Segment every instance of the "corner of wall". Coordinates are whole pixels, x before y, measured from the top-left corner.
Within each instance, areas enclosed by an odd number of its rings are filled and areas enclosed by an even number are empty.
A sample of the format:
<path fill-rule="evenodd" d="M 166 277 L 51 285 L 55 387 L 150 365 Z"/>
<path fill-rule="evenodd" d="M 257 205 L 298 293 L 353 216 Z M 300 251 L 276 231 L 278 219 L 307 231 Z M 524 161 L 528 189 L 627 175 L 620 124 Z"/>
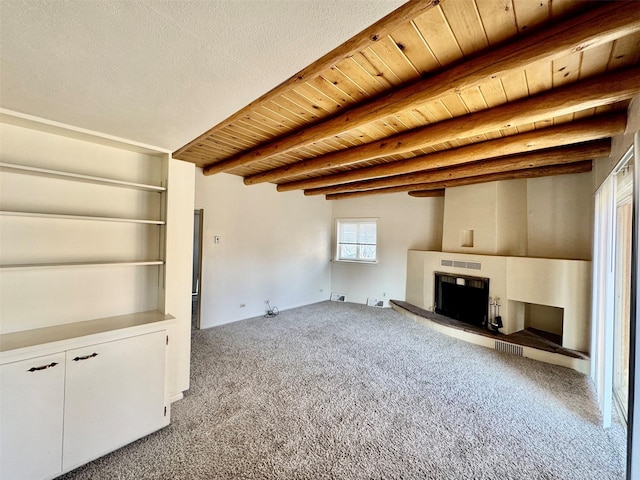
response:
<path fill-rule="evenodd" d="M 613 137 L 611 153 L 608 157 L 594 160 L 593 191 L 595 193 L 615 167 L 618 162 L 626 152 L 633 144 L 634 136 L 640 129 L 640 94 L 636 94 L 632 99 L 627 110 L 627 127 L 624 134 Z"/>

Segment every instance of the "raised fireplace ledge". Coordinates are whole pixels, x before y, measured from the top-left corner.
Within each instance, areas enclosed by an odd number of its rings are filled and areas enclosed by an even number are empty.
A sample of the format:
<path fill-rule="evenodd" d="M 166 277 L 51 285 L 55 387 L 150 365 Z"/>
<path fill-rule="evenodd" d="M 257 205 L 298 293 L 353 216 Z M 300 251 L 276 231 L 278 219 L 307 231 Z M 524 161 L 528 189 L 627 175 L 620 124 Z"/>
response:
<path fill-rule="evenodd" d="M 442 272 L 460 275 L 490 278 L 490 296 L 500 298 L 502 315 L 504 326 L 501 331 L 507 335 L 525 329 L 521 305 L 527 303 L 556 307 L 564 309 L 562 346 L 569 349 L 589 353 L 591 270 L 591 261 L 453 253 L 430 251 L 409 250 L 407 258 L 407 275 L 406 302 L 429 311 L 433 311 L 434 299 L 434 272 Z"/>

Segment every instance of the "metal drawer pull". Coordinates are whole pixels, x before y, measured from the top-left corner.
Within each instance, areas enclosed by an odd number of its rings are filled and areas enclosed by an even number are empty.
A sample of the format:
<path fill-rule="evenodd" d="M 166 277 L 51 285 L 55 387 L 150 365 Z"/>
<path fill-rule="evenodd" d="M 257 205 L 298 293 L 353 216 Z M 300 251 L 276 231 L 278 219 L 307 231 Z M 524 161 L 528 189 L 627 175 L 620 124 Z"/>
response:
<path fill-rule="evenodd" d="M 39 371 L 54 367 L 55 366 L 59 364 L 55 362 L 50 363 L 52 364 L 45 365 L 38 367 L 33 367 L 27 370 L 28 372 L 32 372 Z"/>
<path fill-rule="evenodd" d="M 78 361 L 85 360 L 98 356 L 98 354 L 94 352 L 95 353 L 89 354 L 91 355 L 81 356 L 80 358 L 80 356 L 73 358 L 73 361 Z"/>

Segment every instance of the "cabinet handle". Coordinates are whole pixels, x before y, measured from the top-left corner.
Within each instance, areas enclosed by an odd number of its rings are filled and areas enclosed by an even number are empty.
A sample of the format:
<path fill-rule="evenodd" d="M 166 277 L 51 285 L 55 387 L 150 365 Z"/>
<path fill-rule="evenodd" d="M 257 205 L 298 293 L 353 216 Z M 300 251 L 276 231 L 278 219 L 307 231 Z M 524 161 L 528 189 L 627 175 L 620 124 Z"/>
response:
<path fill-rule="evenodd" d="M 55 366 L 59 364 L 55 362 L 53 362 L 50 364 L 37 367 L 33 367 L 27 370 L 28 372 L 32 372 L 39 371 L 54 367 Z"/>
<path fill-rule="evenodd" d="M 78 356 L 72 359 L 77 362 L 77 361 L 86 360 L 98 356 L 98 354 L 94 352 L 92 354 L 84 356 Z"/>

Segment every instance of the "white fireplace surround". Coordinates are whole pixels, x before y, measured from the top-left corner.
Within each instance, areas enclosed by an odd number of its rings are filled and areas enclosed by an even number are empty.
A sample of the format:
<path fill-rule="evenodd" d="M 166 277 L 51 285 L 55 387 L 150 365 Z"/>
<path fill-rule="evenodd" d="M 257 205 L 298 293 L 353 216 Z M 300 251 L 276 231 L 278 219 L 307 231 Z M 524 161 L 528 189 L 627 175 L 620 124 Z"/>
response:
<path fill-rule="evenodd" d="M 505 326 L 500 330 L 507 335 L 525 329 L 525 313 L 527 304 L 541 305 L 563 309 L 562 347 L 588 353 L 590 341 L 590 317 L 591 261 L 487 255 L 408 250 L 406 302 L 433 312 L 434 298 L 434 272 L 438 271 L 453 274 L 485 277 L 490 279 L 490 296 L 500 298 L 502 319 Z"/>

